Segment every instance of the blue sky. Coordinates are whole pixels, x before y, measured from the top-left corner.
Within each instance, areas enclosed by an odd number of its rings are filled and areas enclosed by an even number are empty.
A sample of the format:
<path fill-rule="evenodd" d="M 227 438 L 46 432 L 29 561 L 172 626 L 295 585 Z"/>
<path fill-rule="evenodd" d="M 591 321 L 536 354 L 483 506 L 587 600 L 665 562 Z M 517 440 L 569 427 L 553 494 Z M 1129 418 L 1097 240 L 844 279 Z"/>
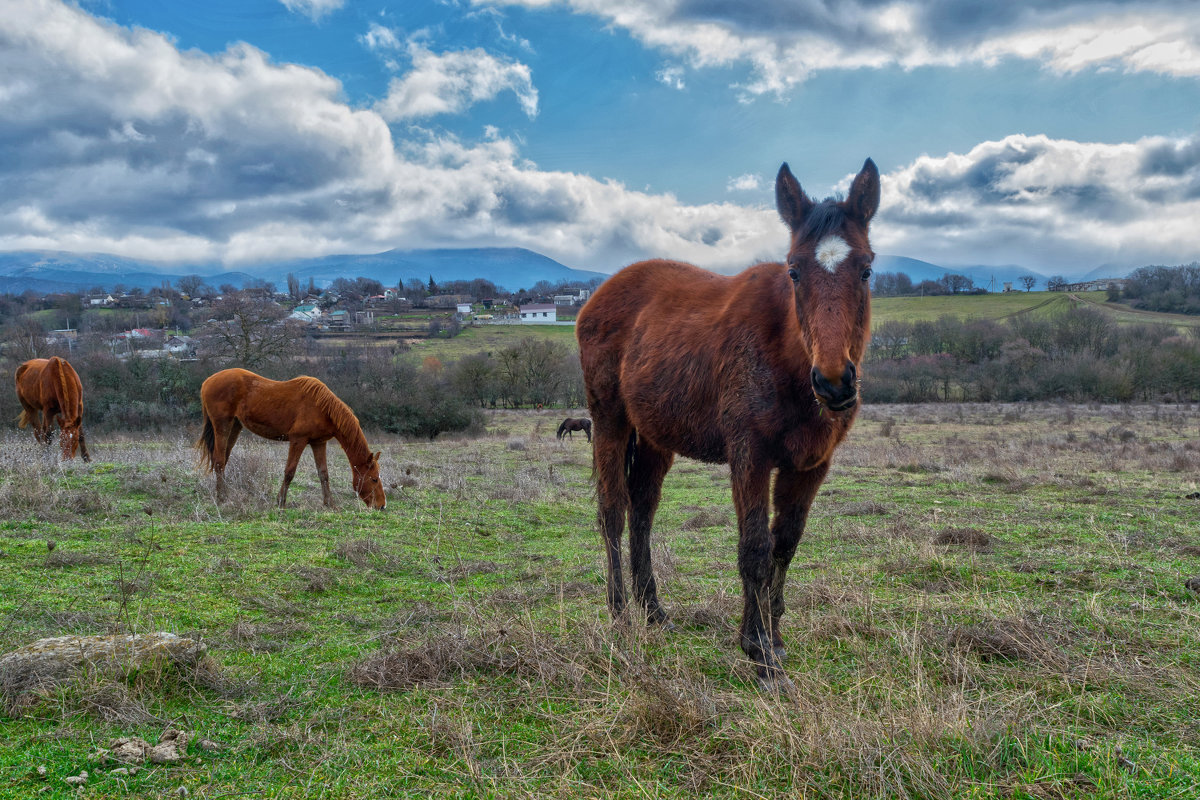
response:
<path fill-rule="evenodd" d="M 1186 0 L 1126 2 L 819 0 L 411 0 L 401 4 L 347 0 L 252 0 L 199 2 L 0 0 L 0 250 L 51 249 L 104 252 L 160 261 L 218 261 L 234 267 L 265 259 L 416 247 L 523 246 L 579 268 L 609 271 L 643 257 L 674 257 L 725 271 L 783 256 L 787 237 L 773 210 L 773 176 L 784 160 L 815 197 L 839 191 L 870 155 L 883 173 L 884 199 L 872 232 L 875 250 L 948 265 L 1018 264 L 1050 274 L 1197 260 L 1200 252 L 1200 16 Z"/>

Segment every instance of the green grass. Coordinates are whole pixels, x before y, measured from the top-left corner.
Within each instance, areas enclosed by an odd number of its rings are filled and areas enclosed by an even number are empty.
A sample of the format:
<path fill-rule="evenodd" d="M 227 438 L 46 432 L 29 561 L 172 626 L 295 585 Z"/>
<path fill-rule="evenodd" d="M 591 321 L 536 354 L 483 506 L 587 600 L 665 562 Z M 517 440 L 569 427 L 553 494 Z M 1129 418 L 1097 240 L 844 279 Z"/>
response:
<path fill-rule="evenodd" d="M 1168 324 L 1181 329 L 1200 327 L 1200 317 L 1186 315 L 1141 311 L 1119 304 L 1106 302 L 1107 293 L 1102 291 L 1069 293 L 1059 292 L 1014 292 L 977 295 L 949 295 L 922 297 L 873 297 L 872 302 L 872 327 L 876 328 L 887 322 L 905 322 L 932 321 L 945 316 L 953 316 L 964 320 L 981 319 L 1000 321 L 1022 314 L 1050 315 L 1080 304 L 1103 312 L 1119 324 Z"/>
<path fill-rule="evenodd" d="M 516 344 L 522 339 L 528 337 L 545 338 L 566 343 L 572 350 L 577 349 L 574 326 L 556 325 L 532 325 L 483 325 L 466 327 L 456 336 L 450 339 L 425 339 L 412 341 L 412 353 L 421 358 L 432 355 L 449 364 L 467 355 L 483 352 L 495 353 Z"/>
<path fill-rule="evenodd" d="M 1182 584 L 1200 571 L 1200 469 L 1200 410 L 1185 407 L 947 406 L 869 407 L 836 458 L 790 572 L 785 630 L 794 695 L 763 698 L 734 640 L 741 599 L 727 468 L 680 460 L 668 477 L 652 543 L 661 596 L 681 630 L 674 634 L 608 623 L 587 442 L 554 440 L 559 415 L 498 411 L 484 437 L 426 443 L 369 437 L 383 451 L 388 510 L 370 513 L 351 495 L 345 459 L 331 447 L 331 475 L 339 509 L 323 509 L 310 458 L 303 461 L 284 512 L 270 507 L 285 459 L 282 446 L 243 436 L 232 456 L 229 502 L 215 505 L 209 476 L 197 475 L 187 439 L 94 439 L 92 465 L 55 463 L 14 432 L 0 446 L 0 652 L 53 634 L 167 630 L 204 638 L 217 671 L 203 680 L 165 672 L 113 682 L 86 678 L 0 713 L 0 797 L 74 797 L 62 777 L 89 771 L 88 797 L 163 796 L 184 786 L 192 797 L 638 797 L 1191 798 L 1200 791 L 1200 597 Z M 156 739 L 169 723 L 222 744 L 215 753 L 192 746 L 186 763 L 117 778 L 91 754 L 119 735 Z"/>

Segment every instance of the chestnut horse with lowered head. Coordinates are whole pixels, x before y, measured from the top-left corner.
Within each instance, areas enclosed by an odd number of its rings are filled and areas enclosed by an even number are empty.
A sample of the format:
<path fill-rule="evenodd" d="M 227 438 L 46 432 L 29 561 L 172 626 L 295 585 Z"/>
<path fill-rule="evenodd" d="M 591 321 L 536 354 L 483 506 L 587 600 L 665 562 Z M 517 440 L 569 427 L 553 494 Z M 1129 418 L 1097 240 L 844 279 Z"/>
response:
<path fill-rule="evenodd" d="M 370 450 L 358 420 L 350 408 L 319 380 L 308 376 L 300 376 L 287 381 L 274 381 L 243 369 L 221 370 L 204 381 L 201 388 L 203 431 L 196 445 L 201 451 L 201 460 L 208 470 L 215 472 L 218 498 L 224 498 L 224 471 L 231 451 L 243 427 L 264 438 L 289 442 L 288 458 L 278 498 L 279 507 L 284 507 L 288 490 L 305 447 L 310 445 L 318 471 L 325 505 L 333 505 L 326 460 L 326 444 L 331 437 L 341 445 L 351 465 L 354 491 L 370 508 L 381 509 L 387 504 L 379 476 L 379 453 Z"/>
<path fill-rule="evenodd" d="M 60 441 L 63 460 L 73 459 L 78 449 L 86 463 L 90 461 L 82 425 L 82 386 L 78 375 L 66 360 L 56 357 L 45 359 L 33 359 L 22 364 L 15 373 L 16 392 L 23 409 L 18 419 L 18 426 L 24 428 L 32 423 L 35 439 L 48 447 L 51 443 L 53 423 L 57 422 L 61 430 Z"/>
<path fill-rule="evenodd" d="M 628 517 L 633 594 L 651 622 L 671 626 L 660 603 L 650 557 L 649 537 L 664 478 L 676 455 L 729 465 L 739 533 L 738 562 L 744 598 L 739 644 L 755 664 L 760 687 L 773 690 L 790 684 L 781 669 L 786 654 L 781 634 L 786 575 L 814 498 L 829 469 L 831 456 L 851 428 L 858 406 L 857 373 L 869 336 L 871 252 L 867 229 L 880 201 L 880 181 L 876 166 L 869 158 L 853 181 L 847 198 L 811 201 L 785 163 L 776 180 L 777 209 L 792 234 L 786 263 L 758 264 L 730 278 L 675 261 L 653 260 L 629 265 L 600 286 L 578 315 L 577 331 L 588 405 L 594 424 L 594 462 L 600 525 L 607 554 L 607 602 L 615 618 L 626 615 L 626 594 L 621 571 L 620 540 Z"/>

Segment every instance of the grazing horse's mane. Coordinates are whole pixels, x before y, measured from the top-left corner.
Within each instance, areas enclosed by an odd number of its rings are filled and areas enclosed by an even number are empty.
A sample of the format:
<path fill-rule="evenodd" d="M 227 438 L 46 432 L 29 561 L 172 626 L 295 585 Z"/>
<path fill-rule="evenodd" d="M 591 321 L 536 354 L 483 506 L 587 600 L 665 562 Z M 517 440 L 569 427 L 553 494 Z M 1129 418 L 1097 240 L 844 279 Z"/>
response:
<path fill-rule="evenodd" d="M 310 397 L 321 411 L 328 415 L 337 433 L 337 438 L 350 444 L 354 444 L 356 449 L 368 450 L 360 422 L 349 406 L 340 399 L 321 380 L 308 376 L 299 376 L 293 380 L 301 387 L 301 393 Z M 357 447 L 361 442 L 361 448 Z"/>

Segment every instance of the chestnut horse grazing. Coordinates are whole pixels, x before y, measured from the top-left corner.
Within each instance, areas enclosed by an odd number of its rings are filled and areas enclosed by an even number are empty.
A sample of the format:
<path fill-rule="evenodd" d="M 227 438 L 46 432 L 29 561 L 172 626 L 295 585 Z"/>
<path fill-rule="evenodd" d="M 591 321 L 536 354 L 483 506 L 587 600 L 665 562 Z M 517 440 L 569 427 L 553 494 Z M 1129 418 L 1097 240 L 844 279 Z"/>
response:
<path fill-rule="evenodd" d="M 370 508 L 383 509 L 387 504 L 379 477 L 379 453 L 371 451 L 357 419 L 352 410 L 319 380 L 308 376 L 300 376 L 287 381 L 274 381 L 243 369 L 222 370 L 205 380 L 201 388 L 204 428 L 196 445 L 201 451 L 202 464 L 216 473 L 217 497 L 224 498 L 224 471 L 231 451 L 243 427 L 264 438 L 289 442 L 288 458 L 278 498 L 279 507 L 284 507 L 288 490 L 304 448 L 311 446 L 320 479 L 325 506 L 332 505 L 326 457 L 326 443 L 333 437 L 342 446 L 352 467 L 353 489 Z"/>
<path fill-rule="evenodd" d="M 53 424 L 56 420 L 61 430 L 60 442 L 64 461 L 71 459 L 79 449 L 85 462 L 91 461 L 82 427 L 82 386 L 78 375 L 66 360 L 56 357 L 46 359 L 33 359 L 22 364 L 15 373 L 16 392 L 23 409 L 18 419 L 18 427 L 25 428 L 32 422 L 36 441 L 49 447 L 51 441 Z"/>
<path fill-rule="evenodd" d="M 630 265 L 601 285 L 578 315 L 577 331 L 588 404 L 595 427 L 594 461 L 600 524 L 607 555 L 607 601 L 614 618 L 626 614 L 626 594 L 621 571 L 620 540 L 628 515 L 633 593 L 651 622 L 671 626 L 659 601 L 650 556 L 649 536 L 664 477 L 677 454 L 712 463 L 729 463 L 739 531 L 738 566 L 745 595 L 739 642 L 756 666 L 760 686 L 768 690 L 790 685 L 781 668 L 786 655 L 781 634 L 786 573 L 804 528 L 809 508 L 829 468 L 831 456 L 852 425 L 858 406 L 857 372 L 869 337 L 869 279 L 873 257 L 867 228 L 879 205 L 880 183 L 876 166 L 868 158 L 844 200 L 810 201 L 785 163 L 776 181 L 777 209 L 792 233 L 786 263 L 760 264 L 730 278 L 677 262 L 656 259 Z"/>
<path fill-rule="evenodd" d="M 566 435 L 573 438 L 573 431 L 583 431 L 590 443 L 592 426 L 591 420 L 584 418 L 566 418 L 561 424 L 557 431 L 556 437 L 559 441 Z"/>

